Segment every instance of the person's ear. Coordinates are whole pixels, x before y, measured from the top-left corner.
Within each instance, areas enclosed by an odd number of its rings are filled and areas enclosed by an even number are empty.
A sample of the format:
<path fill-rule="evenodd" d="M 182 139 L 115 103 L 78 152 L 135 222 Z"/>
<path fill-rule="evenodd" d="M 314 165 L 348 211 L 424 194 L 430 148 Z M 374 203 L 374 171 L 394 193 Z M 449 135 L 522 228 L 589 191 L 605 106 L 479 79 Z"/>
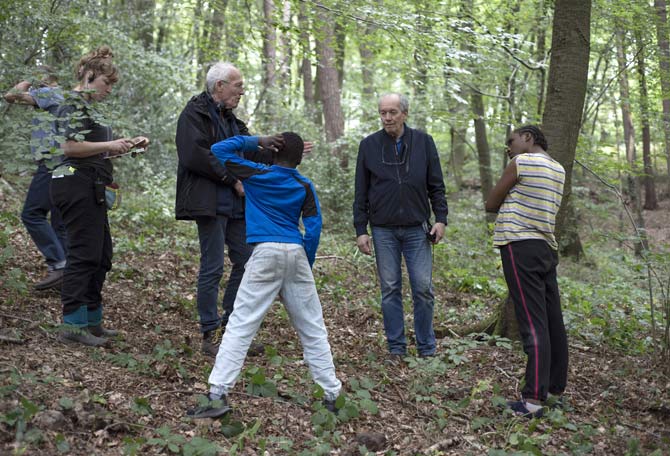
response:
<path fill-rule="evenodd" d="M 89 83 L 93 82 L 95 79 L 95 74 L 91 71 L 87 71 L 85 74 L 84 79 Z"/>

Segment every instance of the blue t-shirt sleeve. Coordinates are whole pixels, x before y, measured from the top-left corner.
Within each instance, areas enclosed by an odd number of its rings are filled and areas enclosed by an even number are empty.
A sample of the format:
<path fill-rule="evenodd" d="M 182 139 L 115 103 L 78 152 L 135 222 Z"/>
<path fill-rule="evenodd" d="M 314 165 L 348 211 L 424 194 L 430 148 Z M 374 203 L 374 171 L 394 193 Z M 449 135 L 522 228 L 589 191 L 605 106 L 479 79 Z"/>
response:
<path fill-rule="evenodd" d="M 29 93 L 35 101 L 37 106 L 41 109 L 46 110 L 59 105 L 64 101 L 63 93 L 58 88 L 48 87 L 35 88 L 30 88 Z"/>
<path fill-rule="evenodd" d="M 229 171 L 236 175 L 237 178 L 242 179 L 249 177 L 249 171 L 266 168 L 264 166 L 240 157 L 237 152 L 250 152 L 258 149 L 258 137 L 237 135 L 216 143 L 211 146 L 211 152 Z"/>

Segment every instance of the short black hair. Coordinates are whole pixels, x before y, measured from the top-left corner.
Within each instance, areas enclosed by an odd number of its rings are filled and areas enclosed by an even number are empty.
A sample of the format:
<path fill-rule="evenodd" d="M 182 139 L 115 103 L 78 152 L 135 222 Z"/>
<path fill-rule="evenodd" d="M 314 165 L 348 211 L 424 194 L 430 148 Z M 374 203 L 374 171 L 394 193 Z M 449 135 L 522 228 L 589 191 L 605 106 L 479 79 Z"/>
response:
<path fill-rule="evenodd" d="M 283 147 L 278 150 L 275 157 L 275 163 L 282 162 L 295 167 L 301 163 L 304 149 L 304 141 L 299 135 L 293 132 L 283 132 L 282 134 L 284 141 Z"/>
<path fill-rule="evenodd" d="M 514 133 L 521 135 L 525 133 L 530 134 L 534 141 L 534 143 L 541 147 L 545 152 L 548 150 L 548 144 L 546 139 L 543 133 L 538 126 L 534 125 L 525 125 L 514 130 Z"/>

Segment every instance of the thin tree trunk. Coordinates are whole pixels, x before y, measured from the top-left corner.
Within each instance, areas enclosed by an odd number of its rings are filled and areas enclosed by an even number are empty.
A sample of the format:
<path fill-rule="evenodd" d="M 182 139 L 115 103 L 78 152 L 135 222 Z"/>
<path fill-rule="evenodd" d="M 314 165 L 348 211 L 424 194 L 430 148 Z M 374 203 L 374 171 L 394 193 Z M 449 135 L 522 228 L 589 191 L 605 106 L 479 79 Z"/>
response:
<path fill-rule="evenodd" d="M 280 43 L 282 56 L 280 63 L 280 76 L 279 87 L 286 98 L 292 91 L 287 90 L 292 80 L 291 73 L 291 63 L 293 55 L 292 52 L 290 27 L 291 25 L 291 2 L 287 0 L 283 0 L 283 6 L 282 23 L 284 30 L 280 36 Z M 285 100 L 286 107 L 291 105 L 291 100 Z"/>
<path fill-rule="evenodd" d="M 656 27 L 657 39 L 659 50 L 659 65 L 660 69 L 659 73 L 662 93 L 663 121 L 663 127 L 665 142 L 665 151 L 667 171 L 667 191 L 670 196 L 670 47 L 668 35 L 667 13 L 666 0 L 655 0 L 655 8 L 657 15 Z"/>
<path fill-rule="evenodd" d="M 482 94 L 476 91 L 472 91 L 471 101 L 474 118 L 474 123 L 475 135 L 478 157 L 479 173 L 481 185 L 482 199 L 485 202 L 493 186 L 491 171 L 491 161 L 486 129 L 484 104 Z M 486 218 L 488 222 L 494 222 L 497 214 L 491 213 L 486 213 Z"/>
<path fill-rule="evenodd" d="M 310 27 L 310 22 L 307 13 L 307 5 L 304 1 L 299 3 L 298 21 L 300 32 L 299 36 L 302 56 L 300 67 L 300 71 L 303 87 L 303 97 L 305 108 L 305 113 L 308 118 L 316 119 L 316 117 L 321 118 L 321 114 L 317 112 L 315 102 L 315 92 L 312 71 L 311 48 L 309 33 Z"/>
<path fill-rule="evenodd" d="M 275 120 L 273 113 L 277 111 L 274 109 L 276 102 L 275 98 L 276 92 L 276 72 L 277 56 L 276 43 L 277 39 L 276 30 L 276 24 L 274 14 L 275 9 L 273 0 L 263 0 L 263 11 L 265 19 L 265 23 L 263 37 L 263 84 L 261 93 L 264 98 L 263 103 L 262 116 L 265 128 L 275 128 Z"/>
<path fill-rule="evenodd" d="M 429 36 L 431 32 L 431 25 L 427 19 L 425 14 L 417 14 L 416 25 L 417 30 L 421 33 L 416 34 L 415 46 L 413 55 L 415 65 L 411 72 L 411 85 L 413 89 L 413 101 L 412 120 L 416 128 L 425 131 L 427 126 L 427 112 L 429 108 L 429 100 L 426 99 L 426 89 L 428 81 L 428 68 L 426 62 L 428 58 L 428 51 L 427 44 L 423 36 Z M 428 8 L 427 2 L 419 0 L 416 4 L 416 11 L 420 13 Z"/>
<path fill-rule="evenodd" d="M 317 40 L 316 46 L 317 56 L 317 75 L 319 86 L 319 93 L 324 115 L 326 138 L 329 143 L 334 143 L 344 134 L 344 118 L 341 105 L 341 89 L 339 85 L 339 74 L 336 67 L 335 38 L 334 20 L 328 12 L 321 10 L 318 12 Z M 341 147 L 333 144 L 330 152 L 339 158 L 341 168 L 347 168 L 348 160 Z"/>
<path fill-rule="evenodd" d="M 550 154 L 563 165 L 566 173 L 563 198 L 557 219 L 557 236 L 562 254 L 579 258 L 583 253 L 575 211 L 571 199 L 572 171 L 580 129 L 587 84 L 590 43 L 590 30 L 591 0 L 556 0 L 552 31 L 552 49 L 549 72 L 546 105 L 543 117 L 543 128 L 548 141 Z"/>
<path fill-rule="evenodd" d="M 155 0 L 136 0 L 134 3 L 134 9 L 136 13 L 135 18 L 135 28 L 134 32 L 145 50 L 150 50 L 153 46 L 153 26 L 156 4 Z"/>
<path fill-rule="evenodd" d="M 175 9 L 173 6 L 172 0 L 166 0 L 162 9 L 159 17 L 158 32 L 155 44 L 155 49 L 156 53 L 160 54 L 169 35 L 170 28 L 172 23 L 172 18 L 174 17 Z"/>
<path fill-rule="evenodd" d="M 637 58 L 638 61 L 637 68 L 639 80 L 640 98 L 643 150 L 644 175 L 643 179 L 645 192 L 644 209 L 651 210 L 657 209 L 658 205 L 654 180 L 654 174 L 651 159 L 651 144 L 649 116 L 649 106 L 648 93 L 645 70 L 645 49 L 642 47 Z M 645 46 L 640 32 L 636 30 L 636 41 L 639 46 Z"/>
<path fill-rule="evenodd" d="M 535 54 L 537 63 L 544 62 L 546 58 L 546 43 L 545 4 L 544 0 L 539 0 L 539 4 L 537 7 L 537 12 L 538 16 L 536 20 L 537 34 Z M 544 68 L 542 68 L 538 71 L 537 110 L 537 115 L 539 119 L 542 115 L 544 106 L 544 100 L 546 80 L 546 72 Z"/>
<path fill-rule="evenodd" d="M 636 161 L 636 156 L 635 133 L 630 104 L 630 93 L 628 79 L 626 72 L 626 63 L 625 34 L 622 27 L 616 27 L 617 59 L 620 74 L 619 79 L 619 85 L 621 97 L 621 107 L 624 135 L 626 157 L 630 170 L 624 178 L 633 211 L 636 217 L 636 222 L 640 228 L 644 228 L 644 221 L 641 208 L 637 183 L 634 177 L 637 168 Z M 636 255 L 640 255 L 644 247 L 642 239 L 636 239 L 634 248 Z"/>

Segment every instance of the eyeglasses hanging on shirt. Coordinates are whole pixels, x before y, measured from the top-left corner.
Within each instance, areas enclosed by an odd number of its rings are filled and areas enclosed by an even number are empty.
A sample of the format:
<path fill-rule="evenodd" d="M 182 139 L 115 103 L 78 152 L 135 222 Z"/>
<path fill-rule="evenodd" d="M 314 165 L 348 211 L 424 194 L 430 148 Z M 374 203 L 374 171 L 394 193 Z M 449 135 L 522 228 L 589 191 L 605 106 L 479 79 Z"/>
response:
<path fill-rule="evenodd" d="M 392 144 L 386 144 L 382 146 L 382 163 L 385 165 L 396 166 L 400 166 L 405 164 L 407 160 L 408 150 L 407 144 L 403 143 Z"/>

